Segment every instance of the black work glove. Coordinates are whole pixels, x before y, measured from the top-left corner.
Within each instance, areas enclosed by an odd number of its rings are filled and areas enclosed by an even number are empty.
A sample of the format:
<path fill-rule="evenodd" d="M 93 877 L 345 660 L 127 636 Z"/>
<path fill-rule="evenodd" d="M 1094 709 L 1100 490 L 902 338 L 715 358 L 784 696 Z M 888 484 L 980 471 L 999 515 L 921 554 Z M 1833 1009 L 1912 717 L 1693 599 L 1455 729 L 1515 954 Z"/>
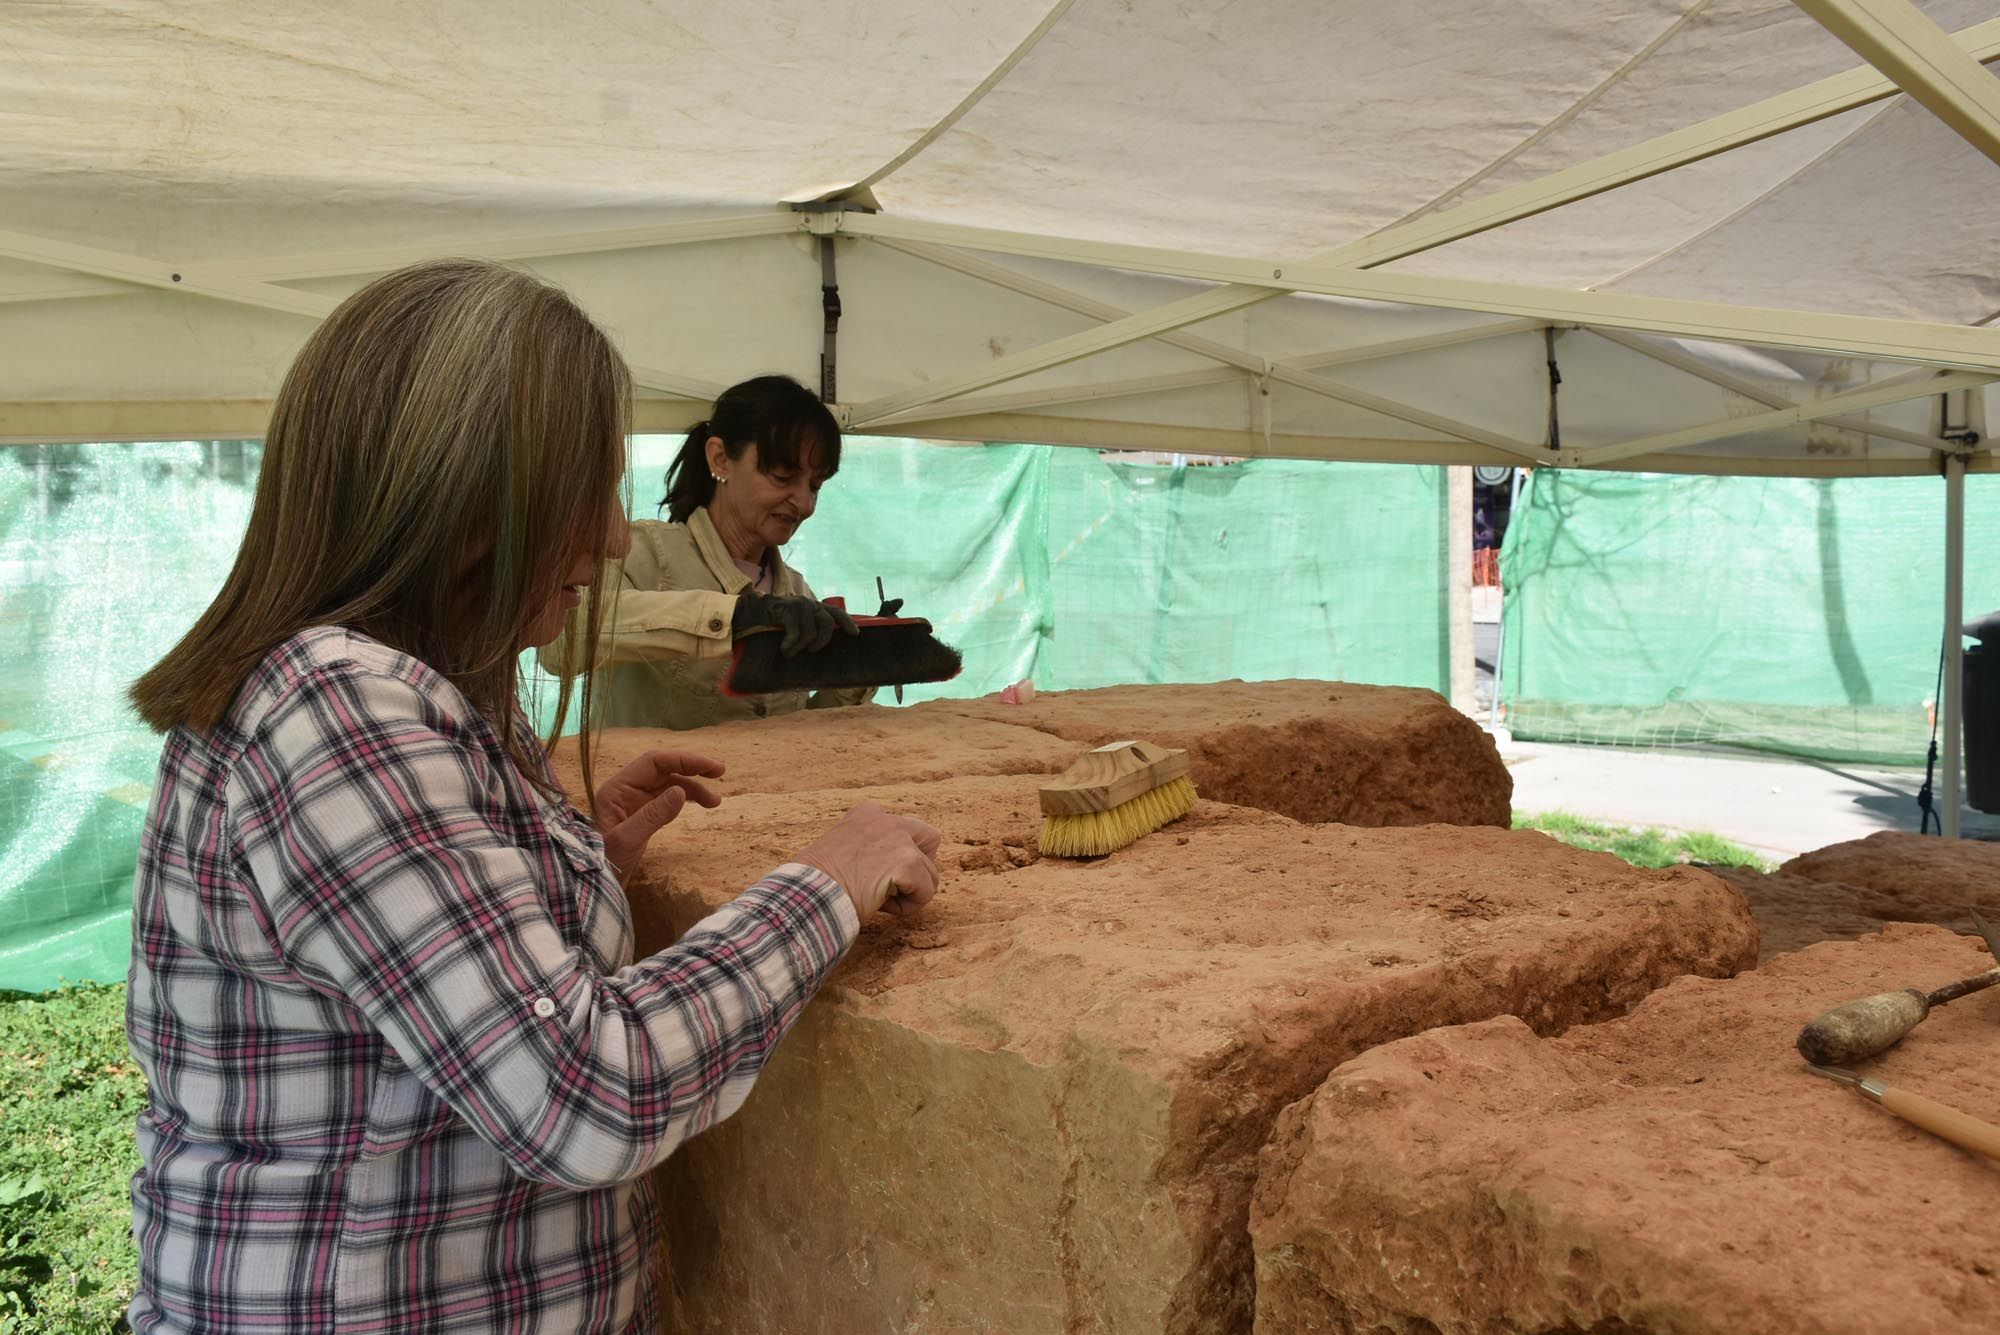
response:
<path fill-rule="evenodd" d="M 843 609 L 807 597 L 745 593 L 738 598 L 732 622 L 733 637 L 739 637 L 759 628 L 774 627 L 782 631 L 781 654 L 790 658 L 808 650 L 819 650 L 828 646 L 836 632 L 851 635 L 859 634 L 858 627 Z"/>

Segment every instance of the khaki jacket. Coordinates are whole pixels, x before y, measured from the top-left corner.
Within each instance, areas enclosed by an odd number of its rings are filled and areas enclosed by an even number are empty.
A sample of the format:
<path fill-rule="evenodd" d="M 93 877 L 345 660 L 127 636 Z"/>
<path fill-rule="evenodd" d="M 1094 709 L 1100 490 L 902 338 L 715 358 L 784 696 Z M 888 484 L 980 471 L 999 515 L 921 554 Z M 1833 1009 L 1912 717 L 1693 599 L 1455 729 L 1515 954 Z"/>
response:
<path fill-rule="evenodd" d="M 870 689 L 783 692 L 748 698 L 722 696 L 718 684 L 729 666 L 735 601 L 753 582 L 733 562 L 705 509 L 697 509 L 685 524 L 635 520 L 630 526 L 631 550 L 623 562 L 607 565 L 600 586 L 614 594 L 603 615 L 595 651 L 585 659 L 568 632 L 537 652 L 542 668 L 555 674 L 596 670 L 593 692 L 603 726 L 690 729 L 733 720 L 864 703 L 874 695 Z M 804 579 L 772 551 L 772 594 L 814 597 Z"/>

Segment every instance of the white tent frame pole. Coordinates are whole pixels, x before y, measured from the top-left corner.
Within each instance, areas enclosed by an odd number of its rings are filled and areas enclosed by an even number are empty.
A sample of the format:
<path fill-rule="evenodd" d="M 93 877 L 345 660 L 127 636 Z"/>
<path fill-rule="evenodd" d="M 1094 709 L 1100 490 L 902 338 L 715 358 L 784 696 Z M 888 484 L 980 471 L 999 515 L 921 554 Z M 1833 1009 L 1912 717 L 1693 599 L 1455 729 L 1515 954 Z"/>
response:
<path fill-rule="evenodd" d="M 1790 408 L 1796 406 L 1794 401 L 1759 384 L 1710 365 L 1678 348 L 1620 330 L 1594 329 L 1587 332 L 1701 380 L 1772 408 Z M 1937 440 L 1931 436 L 1858 417 L 1841 415 L 1820 419 L 1829 426 L 1933 450 L 1937 449 Z"/>
<path fill-rule="evenodd" d="M 1651 472 L 1699 476 L 1815 478 L 1936 477 L 1935 450 L 1930 458 L 1866 459 L 1827 459 L 1810 455 L 1771 459 L 1745 455 L 1697 453 L 1690 449 L 1627 459 L 1616 472 Z M 1982 452 L 1968 458 L 1967 473 L 2000 473 L 2000 458 Z M 1570 461 L 1556 461 L 1556 466 L 1573 466 Z"/>
<path fill-rule="evenodd" d="M 1541 446 L 1335 382 L 1320 376 L 1291 368 L 1274 366 L 1267 375 L 1271 380 L 1450 436 L 1486 445 L 1522 459 L 1537 461 L 1546 460 L 1547 452 Z"/>
<path fill-rule="evenodd" d="M 1462 464 L 1440 469 L 1445 493 L 1447 646 L 1449 661 L 1447 689 L 1451 706 L 1468 717 L 1476 717 L 1476 668 L 1472 598 L 1473 560 L 1473 468 Z"/>
<path fill-rule="evenodd" d="M 2000 83 L 1958 43 L 1906 0 L 1794 0 L 1795 5 L 1895 82 L 1904 91 L 1992 161 L 2000 164 Z"/>
<path fill-rule="evenodd" d="M 442 239 L 424 244 L 242 260 L 202 261 L 183 265 L 69 243 L 15 231 L 0 231 L 0 255 L 90 276 L 83 279 L 19 279 L 0 286 L 0 303 L 71 300 L 120 294 L 134 285 L 183 292 L 316 318 L 331 310 L 337 299 L 275 286 L 279 283 L 385 272 L 440 255 L 457 254 L 501 261 L 559 257 L 761 237 L 807 230 L 806 215 L 789 210 L 600 231 L 549 233 L 515 237 Z"/>
<path fill-rule="evenodd" d="M 243 279 L 217 275 L 210 271 L 8 230 L 0 230 L 0 256 L 161 290 L 186 293 L 320 320 L 338 304 L 335 298 Z"/>
<path fill-rule="evenodd" d="M 1273 363 L 1241 347 L 1175 331 L 1161 336 L 1160 341 L 1257 376 L 1460 439 L 1488 445 L 1527 460 L 1543 460 L 1546 452 L 1531 443 L 1329 380 L 1295 364 Z M 944 248 L 914 243 L 883 242 L 887 247 L 1107 323 L 1131 317 L 1131 313 L 1110 303 Z M 1362 348 L 1329 355 L 1320 365 L 1375 359 L 1495 334 L 1482 330 L 1469 334 L 1465 330 L 1400 340 L 1376 350 Z M 1076 398 L 1035 401 L 1018 396 L 994 396 L 979 400 L 957 399 L 951 411 L 968 415 L 1059 403 Z M 852 425 L 880 425 L 919 414 L 933 418 L 940 415 L 918 406 L 891 417 L 863 417 L 857 408 Z M 1540 326 L 1535 321 L 1504 321 L 1497 324 L 1507 332 Z"/>
<path fill-rule="evenodd" d="M 1317 260 L 1294 262 L 1041 236 L 850 212 L 842 217 L 841 229 L 855 235 L 926 241 L 979 251 L 1023 255 L 1168 276 L 1359 300 L 1531 318 L 1558 324 L 1597 325 L 1697 339 L 1780 347 L 1806 352 L 2000 372 L 2000 329 L 1897 319 L 1358 270 Z M 1219 289 L 1132 315 L 1131 323 L 1146 326 L 1146 332 L 1109 338 L 1105 346 L 1116 346 L 1176 329 L 1215 313 L 1196 304 L 1234 289 Z M 1002 381 L 1027 373 L 1007 367 L 1010 357 L 990 364 Z M 1039 347 L 1013 356 L 1024 361 L 1041 356 Z"/>
<path fill-rule="evenodd" d="M 52 274 L 45 278 L 22 278 L 0 281 L 0 304 L 44 302 L 58 302 L 93 297 L 126 294 L 133 290 L 131 284 L 114 280 L 67 274 Z"/>
<path fill-rule="evenodd" d="M 296 315 L 315 321 L 325 318 L 339 303 L 336 298 L 241 278 L 217 276 L 215 270 L 190 267 L 182 270 L 164 262 L 7 231 L 0 231 L 0 255 L 66 268 L 120 281 Z M 632 367 L 634 384 L 682 397 L 711 401 L 722 391 L 722 385 L 643 367 Z"/>
<path fill-rule="evenodd" d="M 447 239 L 423 244 L 312 253 L 200 264 L 203 273 L 280 282 L 381 273 L 444 255 L 462 255 L 498 261 L 529 260 L 756 238 L 809 230 L 808 215 L 788 208 L 615 229 L 545 233 L 506 237 Z"/>
<path fill-rule="evenodd" d="M 1293 371 L 1307 372 L 1524 332 L 1539 332 L 1546 322 L 1532 319 L 1509 319 L 1268 363 L 1247 349 L 1180 332 L 1160 335 L 1158 341 L 1243 370 L 1261 373 L 1266 366 L 1274 376 Z M 1131 317 L 1132 313 L 1113 304 L 947 247 L 914 242 L 878 241 L 884 247 L 1106 323 Z"/>
<path fill-rule="evenodd" d="M 1532 318 L 1510 318 L 1452 330 L 1414 336 L 1292 358 L 1274 365 L 1274 369 L 1320 370 L 1336 366 L 1364 362 L 1520 334 L 1539 334 L 1549 322 Z"/>
<path fill-rule="evenodd" d="M 1644 455 L 1666 452 L 1689 445 L 1704 444 L 1767 430 L 1783 429 L 1851 411 L 1859 411 L 1936 394 L 1982 386 L 2000 377 L 1970 372 L 1956 372 L 1938 376 L 1924 370 L 1864 388 L 1837 394 L 1810 404 L 1802 404 L 1761 414 L 1741 417 L 1575 451 L 1578 466 L 1599 467 Z"/>
<path fill-rule="evenodd" d="M 1058 0 L 1041 20 L 1005 58 L 949 112 L 920 137 L 887 163 L 852 185 L 830 193 L 829 197 L 838 197 L 867 190 L 906 164 L 953 127 L 981 101 L 1032 51 L 1069 10 L 1075 0 Z"/>
<path fill-rule="evenodd" d="M 1892 95 L 1896 86 L 1872 68 L 1864 67 L 1820 81 L 1469 204 L 1420 218 L 1324 253 L 1316 262 L 1367 267 L 1419 252 L 1740 147 Z M 1198 295 L 1107 325 L 1101 333 L 1110 341 L 1076 355 L 1084 355 L 1227 314 L 1289 291 L 1233 275 L 1182 272 L 1181 276 L 1204 277 L 1238 285 Z M 905 231 L 900 238 L 1098 263 L 1152 272 L 1180 272 L 1129 260 L 1123 262 L 1082 258 L 1062 242 L 981 246 L 967 239 Z M 2000 19 L 1965 29 L 1953 38 L 1975 62 L 2000 56 Z M 1032 364 L 1044 350 L 1030 349 L 1016 355 L 1026 369 L 1011 370 L 1012 357 L 997 360 L 989 369 L 1004 372 L 986 384 L 994 384 L 1074 359 L 1057 348 L 1058 360 Z M 851 214 L 845 221 L 846 231 L 883 237 L 895 234 L 879 228 L 863 233 Z M 986 386 L 972 384 L 923 401 L 934 402 Z M 1546 317 L 1593 323 L 1566 315 Z M 895 408 L 918 406 L 914 399 Z"/>
<path fill-rule="evenodd" d="M 1429 249 L 1844 112 L 1894 93 L 1897 84 L 1873 69 L 1861 67 L 1482 199 L 1400 225 L 1327 252 L 1319 260 L 1365 267 Z M 268 290 L 246 290 L 219 281 L 238 278 L 277 282 L 381 272 L 450 251 L 500 259 L 531 259 L 777 234 L 806 229 L 805 215 L 785 209 L 624 229 L 431 242 L 406 246 L 185 265 L 179 290 L 305 315 L 312 312 Z M 84 274 L 155 287 L 175 287 L 159 277 L 176 271 L 170 264 L 2 232 L 0 238 L 28 244 L 0 253 Z M 2000 19 L 1936 37 L 1957 52 L 1958 69 L 2000 57 Z M 1271 298 L 1280 292 L 1249 287 L 1194 298 L 1206 313 L 1183 322 L 1192 323 Z M 104 294 L 108 289 L 79 286 L 0 300 L 64 300 Z M 189 271 L 210 276 L 198 287 L 188 283 Z M 1807 9 L 1832 0 L 1808 0 Z"/>
<path fill-rule="evenodd" d="M 378 272 L 452 249 L 496 259 L 526 259 L 777 234 L 806 228 L 805 214 L 773 211 L 636 228 L 451 242 L 182 266 L 11 232 L 0 232 L 0 254 L 72 272 L 317 318 L 332 307 L 327 299 L 252 280 L 290 280 Z M 1894 84 L 1869 70 L 1854 70 L 1451 210 L 1421 218 L 1326 253 L 1321 261 L 1377 264 L 1482 231 L 1824 118 L 1888 95 Z M 1323 287 L 1268 285 L 1216 274 L 1237 287 L 1201 294 L 1106 327 L 1094 352 L 1224 314 L 1293 290 L 1327 290 Z M 1946 40 L 1973 64 L 2000 55 L 2000 19 L 1962 31 Z M 109 289 L 79 284 L 72 288 L 39 288 L 14 300 L 65 300 L 105 294 Z M 1530 317 L 1612 326 L 1615 321 L 1525 310 Z M 1016 244 L 997 248 L 1069 258 L 1064 242 L 1027 251 Z M 1695 337 L 1729 337 L 1725 334 L 1667 330 Z M 1129 262 L 1119 266 L 1173 273 Z M 1032 373 L 1023 369 L 987 383 Z M 1463 307 L 1512 312 L 1514 307 Z"/>
<path fill-rule="evenodd" d="M 1366 268 L 1428 250 L 1828 118 L 1893 95 L 1897 84 L 1865 65 L 1537 179 L 1380 231 L 1316 258 Z M 1973 65 L 2000 57 L 2000 18 L 1940 38 Z"/>
<path fill-rule="evenodd" d="M 1449 436 L 1490 446 L 1526 459 L 1541 459 L 1545 453 L 1529 443 L 1408 404 L 1347 386 L 1296 367 L 1273 363 L 1241 347 L 1182 333 L 1163 334 L 1161 341 L 1266 380 L 1281 383 Z M 939 247 L 890 243 L 893 248 L 1104 322 L 1128 318 L 1131 313 L 1109 303 L 966 256 L 963 262 Z M 982 401 L 957 399 L 952 410 L 965 414 L 1039 406 L 1032 400 L 1009 395 Z M 918 405 L 892 417 L 866 415 L 864 404 L 850 415 L 854 427 L 875 426 L 912 415 L 939 416 Z M 1405 339 L 1393 349 L 1373 355 L 1357 349 L 1353 361 L 1410 350 L 1423 340 Z M 1462 341 L 1462 335 L 1454 330 L 1445 342 Z M 1040 406 L 1065 400 L 1044 400 Z"/>
<path fill-rule="evenodd" d="M 1708 340 L 1774 346 L 1834 355 L 2000 371 L 2000 331 L 1932 323 L 1360 271 L 1312 261 L 1299 264 L 1030 235 L 850 212 L 840 218 L 840 229 L 855 235 L 917 241 L 1273 289 L 1365 300 L 1536 318 L 1553 323 L 1608 326 Z M 855 419 L 864 423 L 969 393 L 1146 338 L 1168 333 L 1243 305 L 1232 286 L 1177 301 L 856 406 Z"/>
<path fill-rule="evenodd" d="M 1275 430 L 1267 442 L 1260 427 L 1188 427 L 1177 422 L 1129 423 L 1077 417 L 1038 417 L 1032 414 L 992 414 L 965 418 L 942 418 L 911 423 L 898 429 L 899 434 L 922 438 L 980 443 L 996 441 L 1033 441 L 1054 447 L 1118 451 L 1174 452 L 1233 458 L 1277 458 L 1318 461 L 1429 465 L 1486 463 L 1514 466 L 1511 457 L 1486 447 L 1465 442 L 1286 434 Z"/>
<path fill-rule="evenodd" d="M 1898 85 L 1872 67 L 1860 67 L 1530 182 L 1383 231 L 1321 254 L 1319 261 L 1367 267 L 1435 247 L 1806 125 L 1892 95 Z M 807 229 L 806 216 L 788 208 L 630 228 L 438 241 L 415 245 L 192 264 L 186 267 L 216 277 L 281 282 L 382 272 L 450 251 L 500 260 L 542 258 L 778 234 Z M 1940 38 L 1974 64 L 2000 58 L 2000 18 Z M 161 285 L 120 265 L 107 269 L 43 256 L 32 261 L 153 287 Z M 1277 292 L 1246 289 L 1228 294 L 1229 304 L 1210 306 L 1212 316 L 1277 296 Z M 235 300 L 229 293 L 212 290 L 203 294 Z M 156 268 L 160 262 L 124 259 Z M 54 244 L 35 238 L 38 249 Z M 79 290 L 63 296 L 95 295 Z M 1219 294 L 1202 294 L 1212 304 Z"/>
<path fill-rule="evenodd" d="M 1163 305 L 992 361 L 981 368 L 946 376 L 854 406 L 854 423 L 860 425 L 901 415 L 910 409 L 958 398 L 976 391 L 1185 327 L 1252 304 L 1231 296 L 1237 289 L 1222 289 Z M 928 236 L 913 236 L 906 239 L 934 239 Z M 843 224 L 852 227 L 851 214 Z"/>
<path fill-rule="evenodd" d="M 869 428 L 892 427 L 914 420 L 934 422 L 955 417 L 1034 410 L 1065 405 L 1202 388 L 1249 380 L 1250 374 L 1228 365 L 1211 368 L 1120 380 L 1069 384 L 1009 394 L 984 395 L 956 400 L 938 410 L 916 408 L 893 417 L 868 422 Z M 843 425 L 858 429 L 861 424 L 851 421 Z"/>
<path fill-rule="evenodd" d="M 1945 539 L 1945 578 L 1942 690 L 1940 726 L 1944 764 L 1941 822 L 1944 837 L 1956 839 L 1960 834 L 1962 739 L 1962 646 L 1966 459 L 1954 450 L 1944 460 L 1946 492 Z"/>
<path fill-rule="evenodd" d="M 1499 587 L 1502 599 L 1502 608 L 1496 631 L 1488 731 L 1497 734 L 1500 730 L 1503 707 L 1506 654 L 1506 625 L 1504 595 L 1505 584 L 1504 573 Z M 1520 501 L 1527 470 L 1514 468 L 1509 479 L 1510 491 L 1509 520 L 1510 526 L 1514 516 L 1520 513 Z"/>
<path fill-rule="evenodd" d="M 890 416 L 865 415 L 865 404 L 849 413 L 848 426 L 853 429 L 877 428 L 904 422 L 1024 410 L 1117 397 L 1201 387 L 1247 377 L 1283 383 L 1387 417 L 1430 429 L 1453 438 L 1485 445 L 1522 459 L 1546 463 L 1549 454 L 1544 449 L 1476 426 L 1294 370 L 1281 374 L 1274 368 L 1268 375 L 1245 368 L 1195 372 L 1092 385 L 1087 383 L 1019 394 L 951 399 L 940 412 L 920 405 Z M 1413 447 L 1426 442 L 1412 440 Z"/>
<path fill-rule="evenodd" d="M 953 419 L 1038 410 L 1051 407 L 1209 387 L 1233 382 L 1253 383 L 1259 378 L 1252 372 L 1226 367 L 1106 382 L 1089 382 L 1005 395 L 987 395 L 954 400 L 937 411 L 918 408 L 892 418 L 872 420 L 864 425 L 875 431 L 919 422 L 932 429 Z M 1469 433 L 1477 428 L 1468 427 L 1463 431 L 1446 433 L 1540 464 L 1551 461 L 1547 450 L 1524 443 L 1507 444 L 1504 437 L 1480 441 Z M 1442 443 L 1434 440 L 1412 439 L 1405 443 L 1414 450 Z M 1419 414 L 1419 409 L 1403 413 L 1385 414 L 1409 420 Z M 863 424 L 850 421 L 844 425 L 859 430 Z"/>

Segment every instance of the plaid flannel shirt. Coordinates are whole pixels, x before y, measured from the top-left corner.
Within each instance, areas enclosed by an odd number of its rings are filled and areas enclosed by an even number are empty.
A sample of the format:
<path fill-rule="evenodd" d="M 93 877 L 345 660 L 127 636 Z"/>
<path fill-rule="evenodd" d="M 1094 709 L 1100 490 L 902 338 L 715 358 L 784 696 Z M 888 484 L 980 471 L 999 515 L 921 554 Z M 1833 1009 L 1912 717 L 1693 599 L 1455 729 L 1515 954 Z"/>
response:
<path fill-rule="evenodd" d="M 275 650 L 212 735 L 176 730 L 167 742 L 137 867 L 128 1032 L 152 1093 L 138 1127 L 142 1166 L 132 1186 L 142 1278 L 129 1316 L 135 1332 L 649 1332 L 658 1326 L 655 1205 L 646 1174 L 681 1142 L 740 1107 L 764 1061 L 859 930 L 841 886 L 804 865 L 781 867 L 660 954 L 633 964 L 628 906 L 596 831 L 571 807 L 542 800 L 503 755 L 495 731 L 446 680 L 415 660 L 346 630 L 320 628 Z"/>

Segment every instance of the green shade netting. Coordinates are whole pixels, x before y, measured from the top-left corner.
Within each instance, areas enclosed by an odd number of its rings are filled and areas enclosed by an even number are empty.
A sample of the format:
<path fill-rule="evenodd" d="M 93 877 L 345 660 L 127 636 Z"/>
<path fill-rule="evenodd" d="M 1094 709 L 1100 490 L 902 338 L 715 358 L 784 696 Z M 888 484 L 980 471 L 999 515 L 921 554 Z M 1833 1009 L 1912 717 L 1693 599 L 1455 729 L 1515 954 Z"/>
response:
<path fill-rule="evenodd" d="M 1504 541 L 1505 629 L 1502 680 L 1508 726 L 1518 738 L 1644 745 L 1722 743 L 1826 759 L 1922 764 L 1930 737 L 1943 634 L 1944 483 L 1934 478 L 1824 480 L 1581 473 L 1543 470 L 1530 475 Z M 2000 476 L 1968 478 L 1965 610 L 1968 619 L 2000 605 Z"/>
<path fill-rule="evenodd" d="M 231 564 L 248 517 L 261 446 L 240 441 L 0 447 L 0 987 L 41 990 L 63 978 L 110 980 L 125 975 L 130 894 L 137 841 L 159 753 L 159 739 L 137 720 L 124 699 L 130 683 L 178 640 L 209 602 Z"/>
<path fill-rule="evenodd" d="M 1082 450 L 1010 445 L 963 447 L 855 439 L 814 517 L 787 552 L 819 592 L 872 612 L 876 577 L 966 654 L 965 673 L 951 684 L 909 690 L 908 699 L 988 693 L 1026 676 L 1044 690 L 1139 682 L 1302 676 L 1441 687 L 1446 677 L 1443 497 L 1440 469 L 1261 461 L 1218 467 L 1123 463 Z M 181 442 L 0 448 L 0 986 L 36 991 L 69 979 L 123 977 L 129 942 L 129 895 L 137 841 L 160 744 L 123 703 L 128 684 L 177 640 L 209 602 L 232 562 L 248 516 L 260 448 L 256 444 Z M 634 442 L 634 512 L 649 517 L 676 440 L 643 437 Z M 529 675 L 530 702 L 545 715 L 549 683 Z"/>

